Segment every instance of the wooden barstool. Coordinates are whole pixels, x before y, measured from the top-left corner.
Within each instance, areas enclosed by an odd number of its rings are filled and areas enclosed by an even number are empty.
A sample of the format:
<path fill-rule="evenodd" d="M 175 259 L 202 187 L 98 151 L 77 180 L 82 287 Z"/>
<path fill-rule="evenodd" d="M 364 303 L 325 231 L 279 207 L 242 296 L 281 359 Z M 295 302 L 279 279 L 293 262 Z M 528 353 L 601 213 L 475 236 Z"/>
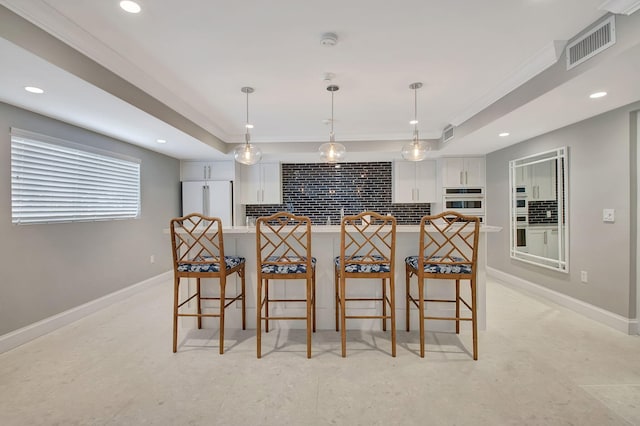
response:
<path fill-rule="evenodd" d="M 226 256 L 224 250 L 222 224 L 221 219 L 194 213 L 183 217 L 174 218 L 170 222 L 174 274 L 173 340 L 173 352 L 177 352 L 178 317 L 197 317 L 197 327 L 202 328 L 202 317 L 218 317 L 220 326 L 219 349 L 220 354 L 224 354 L 224 339 L 225 309 L 233 303 L 240 300 L 242 315 L 242 329 L 246 329 L 245 290 L 245 258 L 237 256 Z M 201 297 L 201 282 L 202 278 L 219 278 L 220 297 Z M 179 300 L 179 289 L 181 278 L 196 278 L 196 293 L 191 295 L 184 300 Z M 226 289 L 227 277 L 235 272 L 241 277 L 241 292 L 233 296 L 226 296 Z M 202 313 L 202 300 L 219 300 L 219 313 Z M 196 313 L 182 313 L 179 309 L 195 298 L 196 300 Z"/>
<path fill-rule="evenodd" d="M 422 217 L 420 225 L 419 251 L 417 256 L 410 256 L 405 259 L 406 271 L 406 330 L 410 331 L 410 302 L 418 308 L 420 333 L 420 356 L 424 357 L 425 340 L 424 336 L 425 320 L 452 320 L 456 322 L 456 334 L 460 333 L 460 321 L 471 321 L 473 338 L 473 359 L 478 360 L 476 293 L 477 257 L 480 222 L 478 217 L 466 216 L 453 211 L 448 211 L 437 215 Z M 438 279 L 455 280 L 455 299 L 430 299 L 426 297 L 426 279 Z M 456 317 L 426 316 L 426 302 L 455 303 Z M 461 296 L 460 287 L 460 280 L 470 280 L 470 303 Z M 410 279 L 413 275 L 417 277 L 418 296 L 412 296 L 410 289 Z M 470 316 L 461 316 L 460 306 L 461 302 L 469 310 Z"/>
<path fill-rule="evenodd" d="M 389 318 L 391 322 L 392 357 L 396 356 L 395 292 L 394 279 L 394 273 L 396 230 L 396 221 L 394 217 L 381 215 L 375 212 L 367 211 L 354 216 L 345 216 L 341 222 L 340 255 L 335 258 L 334 278 L 336 309 L 336 331 L 341 330 L 342 358 L 346 356 L 346 319 L 359 318 L 377 318 L 382 319 L 382 330 L 386 332 L 386 323 Z M 346 281 L 351 278 L 380 278 L 382 282 L 381 297 L 362 298 L 346 297 Z M 371 301 L 382 302 L 382 315 L 346 315 L 347 303 L 356 301 Z M 389 294 L 386 287 L 389 282 Z"/>
<path fill-rule="evenodd" d="M 309 217 L 303 216 L 298 216 L 285 212 L 280 212 L 270 216 L 258 218 L 256 222 L 257 274 L 257 357 L 261 359 L 261 332 L 262 320 L 265 324 L 265 332 L 269 332 L 269 320 L 305 320 L 307 335 L 307 357 L 311 358 L 311 334 L 316 328 L 315 301 L 315 269 L 316 259 L 311 256 L 311 221 Z M 269 297 L 269 283 L 271 279 L 282 280 L 305 280 L 306 286 L 306 297 L 302 299 L 274 299 Z M 297 302 L 306 302 L 306 316 L 275 316 L 270 313 L 270 302 L 282 303 Z"/>

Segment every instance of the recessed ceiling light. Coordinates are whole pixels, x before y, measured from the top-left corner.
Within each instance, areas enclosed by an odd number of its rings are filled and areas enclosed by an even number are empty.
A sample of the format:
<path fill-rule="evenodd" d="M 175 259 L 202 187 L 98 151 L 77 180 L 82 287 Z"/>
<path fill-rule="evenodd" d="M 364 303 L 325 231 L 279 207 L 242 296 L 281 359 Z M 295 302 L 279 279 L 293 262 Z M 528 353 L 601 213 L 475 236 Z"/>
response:
<path fill-rule="evenodd" d="M 603 92 L 597 92 L 593 93 L 589 96 L 591 99 L 595 99 L 603 97 L 607 95 L 607 92 L 601 91 Z"/>
<path fill-rule="evenodd" d="M 29 92 L 32 93 L 36 94 L 40 94 L 44 93 L 44 90 L 40 88 L 32 86 L 25 86 L 24 89 Z"/>
<path fill-rule="evenodd" d="M 255 127 L 251 124 L 247 123 L 246 125 L 245 123 L 245 127 L 248 129 L 252 129 Z"/>
<path fill-rule="evenodd" d="M 511 134 L 507 132 L 503 132 L 501 133 L 497 136 L 504 137 L 508 136 Z"/>
<path fill-rule="evenodd" d="M 163 144 L 167 142 L 166 140 L 162 139 L 157 139 L 156 142 L 160 144 Z"/>
<path fill-rule="evenodd" d="M 119 2 L 119 4 L 121 8 L 127 12 L 132 13 L 138 13 L 142 10 L 140 6 L 137 2 L 129 0 L 124 0 Z"/>
<path fill-rule="evenodd" d="M 409 124 L 414 125 L 419 123 L 418 120 L 411 120 L 409 123 Z"/>

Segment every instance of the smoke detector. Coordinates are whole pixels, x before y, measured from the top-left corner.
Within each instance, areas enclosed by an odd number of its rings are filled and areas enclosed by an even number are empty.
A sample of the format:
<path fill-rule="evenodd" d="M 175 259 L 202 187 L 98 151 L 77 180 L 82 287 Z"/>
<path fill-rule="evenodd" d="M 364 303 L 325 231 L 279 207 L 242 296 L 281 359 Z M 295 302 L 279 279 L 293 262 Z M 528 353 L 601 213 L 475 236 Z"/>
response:
<path fill-rule="evenodd" d="M 320 43 L 323 46 L 332 46 L 336 45 L 338 40 L 338 36 L 335 33 L 331 32 L 327 32 L 322 35 Z"/>

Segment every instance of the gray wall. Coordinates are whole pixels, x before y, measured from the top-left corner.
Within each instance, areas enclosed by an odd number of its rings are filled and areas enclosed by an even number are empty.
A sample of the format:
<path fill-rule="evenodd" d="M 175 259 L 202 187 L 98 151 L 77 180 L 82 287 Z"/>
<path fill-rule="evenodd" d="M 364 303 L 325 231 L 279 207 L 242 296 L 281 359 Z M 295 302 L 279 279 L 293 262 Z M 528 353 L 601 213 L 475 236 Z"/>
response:
<path fill-rule="evenodd" d="M 636 312 L 635 286 L 636 200 L 635 190 L 636 160 L 635 110 L 640 109 L 638 102 L 532 139 L 487 155 L 487 223 L 504 227 L 504 232 L 488 235 L 488 266 L 513 275 L 628 318 L 635 318 Z M 563 146 L 568 146 L 569 196 L 569 258 L 570 268 L 568 274 L 548 270 L 511 259 L 509 253 L 508 164 L 510 160 Z M 602 223 L 602 208 L 615 208 L 615 223 Z M 580 281 L 580 270 L 588 271 L 589 282 L 585 284 Z"/>
<path fill-rule="evenodd" d="M 150 151 L 5 104 L 0 103 L 0 234 L 0 335 L 4 334 L 170 270 L 172 263 L 168 236 L 161 231 L 168 227 L 169 219 L 180 214 L 179 161 Z M 16 226 L 11 223 L 10 127 L 15 127 L 96 147 L 141 159 L 141 187 L 142 217 L 134 220 Z M 151 254 L 155 255 L 155 264 L 150 263 Z"/>

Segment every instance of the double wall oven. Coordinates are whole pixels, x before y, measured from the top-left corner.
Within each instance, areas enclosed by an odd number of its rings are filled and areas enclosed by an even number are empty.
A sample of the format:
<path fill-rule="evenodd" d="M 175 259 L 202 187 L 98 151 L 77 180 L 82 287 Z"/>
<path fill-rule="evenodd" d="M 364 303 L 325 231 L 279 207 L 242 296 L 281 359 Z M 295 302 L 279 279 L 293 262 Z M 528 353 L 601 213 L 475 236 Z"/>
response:
<path fill-rule="evenodd" d="M 444 188 L 443 201 L 444 210 L 453 210 L 465 215 L 480 217 L 481 222 L 484 222 L 484 217 L 485 211 L 484 207 L 485 199 L 484 188 L 478 187 L 471 188 Z"/>

